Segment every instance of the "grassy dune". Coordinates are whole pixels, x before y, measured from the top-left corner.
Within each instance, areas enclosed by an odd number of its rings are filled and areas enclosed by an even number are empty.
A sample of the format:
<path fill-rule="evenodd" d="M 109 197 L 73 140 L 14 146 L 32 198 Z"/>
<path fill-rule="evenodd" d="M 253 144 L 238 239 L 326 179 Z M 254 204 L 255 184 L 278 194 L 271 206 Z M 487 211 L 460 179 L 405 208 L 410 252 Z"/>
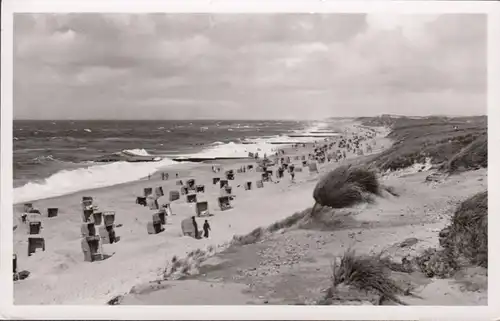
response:
<path fill-rule="evenodd" d="M 432 117 L 417 119 L 403 117 L 399 118 L 392 118 L 388 116 L 383 116 L 372 118 L 364 118 L 360 119 L 365 126 L 390 126 L 392 130 L 388 137 L 394 141 L 394 145 L 384 152 L 374 158 L 375 165 L 382 170 L 398 170 L 412 165 L 416 163 L 425 163 L 426 159 L 430 158 L 431 162 L 443 170 L 451 173 L 483 167 L 487 167 L 487 116 L 458 118 Z"/>
<path fill-rule="evenodd" d="M 354 167 L 342 166 L 325 175 L 318 183 L 313 193 L 319 212 L 333 217 L 335 208 L 344 208 L 368 200 L 367 194 L 380 196 L 379 190 L 380 184 L 375 174 L 367 168 L 374 166 L 383 171 L 403 169 L 416 163 L 425 163 L 428 157 L 438 170 L 453 173 L 487 167 L 487 117 L 454 118 L 436 117 L 418 119 L 382 117 L 362 119 L 364 126 L 390 126 L 392 130 L 388 137 L 394 140 L 394 145 L 387 150 L 373 157 L 367 158 L 367 164 Z M 441 249 L 429 248 L 419 256 L 399 263 L 381 255 L 358 255 L 353 251 L 347 250 L 341 259 L 338 268 L 334 263 L 332 267 L 332 282 L 319 304 L 337 304 L 351 300 L 353 295 L 359 301 L 369 301 L 373 304 L 382 304 L 387 300 L 397 304 L 406 304 L 397 297 L 403 295 L 411 295 L 409 288 L 405 289 L 396 284 L 391 278 L 390 271 L 409 273 L 419 271 L 430 277 L 451 277 L 467 263 L 487 267 L 487 191 L 473 196 L 458 206 L 449 226 L 439 233 Z M 291 227 L 300 221 L 309 223 L 316 218 L 310 215 L 315 209 L 296 213 L 288 219 L 273 225 L 277 227 Z M 271 232 L 278 228 L 257 229 L 248 235 L 235 238 L 239 244 L 251 244 L 261 239 L 265 232 Z"/>
<path fill-rule="evenodd" d="M 488 213 L 487 192 L 481 192 L 462 202 L 457 208 L 452 218 L 449 226 L 439 232 L 441 249 L 430 248 L 415 260 L 421 271 L 430 277 L 436 277 L 445 278 L 453 276 L 460 269 L 471 265 L 475 265 L 488 268 L 488 243 L 487 220 Z"/>
<path fill-rule="evenodd" d="M 428 193 L 429 185 L 413 180 L 409 188 L 421 189 L 419 193 L 404 195 L 404 188 L 397 192 L 383 183 L 378 171 L 397 170 L 430 160 L 436 170 L 452 174 L 487 167 L 487 117 L 465 117 L 457 118 L 437 117 L 417 118 L 397 117 L 385 116 L 359 119 L 364 126 L 384 126 L 393 129 L 388 137 L 395 142 L 390 148 L 379 154 L 360 158 L 356 165 L 338 167 L 325 174 L 318 182 L 311 194 L 311 208 L 296 212 L 292 215 L 266 227 L 260 227 L 245 235 L 235 236 L 228 247 L 244 249 L 254 246 L 272 246 L 280 238 L 285 239 L 280 247 L 291 247 L 309 239 L 308 233 L 314 236 L 314 232 L 325 230 L 329 232 L 331 244 L 342 243 L 341 249 L 333 247 L 337 257 L 331 264 L 331 281 L 313 304 L 395 304 L 406 305 L 406 300 L 423 299 L 413 294 L 416 285 L 411 282 L 401 283 L 401 279 L 410 280 L 416 273 L 429 282 L 430 278 L 451 278 L 460 271 L 472 266 L 488 268 L 487 242 L 487 191 L 471 196 L 456 207 L 447 228 L 435 232 L 439 239 L 439 246 L 411 252 L 413 256 L 405 256 L 401 261 L 381 251 L 366 251 L 366 245 L 374 248 L 377 236 L 381 247 L 387 247 L 397 233 L 391 229 L 387 239 L 370 230 L 370 226 L 383 226 L 396 229 L 406 224 L 398 233 L 408 238 L 408 232 L 423 232 L 428 219 L 436 219 L 429 224 L 436 223 L 441 208 L 431 208 L 431 215 L 418 205 L 413 196 Z M 176 258 L 165 269 L 164 280 L 176 275 L 196 273 L 200 264 L 210 253 L 197 251 L 180 260 Z M 356 243 L 358 247 L 365 246 L 365 253 L 358 254 L 348 245 L 349 239 L 335 238 L 342 229 L 348 230 L 357 235 L 371 234 L 368 244 Z M 274 271 L 273 263 L 263 263 L 261 269 L 266 273 L 255 277 L 260 265 L 250 269 L 248 275 L 252 274 L 252 282 Z M 440 194 L 439 185 L 433 193 L 439 197 L 465 197 L 470 189 L 458 194 L 453 186 Z M 408 248 L 421 241 L 415 237 L 398 241 L 397 249 Z M 307 246 L 298 257 L 303 259 L 307 255 L 317 256 L 319 250 Z M 286 259 L 279 257 L 280 249 L 274 249 L 272 257 L 281 260 L 278 266 L 285 266 Z M 307 292 L 304 283 L 304 287 L 296 297 L 303 302 Z M 363 212 L 369 213 L 371 221 L 362 221 Z M 318 233 L 316 246 L 322 242 L 324 234 Z M 404 201 L 397 198 L 404 198 L 412 204 L 399 207 Z M 300 253 L 301 246 L 285 250 Z M 423 238 L 434 233 L 427 231 L 418 235 Z M 293 230 L 303 230 L 305 235 L 295 234 Z M 367 210 L 362 204 L 374 201 Z M 377 216 L 383 212 L 388 212 L 387 218 Z M 403 209 L 394 216 L 390 216 L 396 209 Z M 269 237 L 271 245 L 255 243 L 264 243 Z M 279 279 L 280 274 L 274 274 L 271 279 Z M 296 280 L 290 275 L 287 283 Z M 422 199 L 422 203 L 435 204 L 429 201 Z M 303 238 L 295 243 L 294 237 Z M 324 264 L 320 271 L 326 273 Z M 281 230 L 291 233 L 275 233 Z M 238 271 L 244 271 L 245 263 Z M 236 272 L 228 272 L 232 278 Z M 441 207 L 446 207 L 445 203 L 439 203 Z M 265 270 L 269 264 L 272 270 Z M 303 274 L 301 278 L 311 277 Z"/>

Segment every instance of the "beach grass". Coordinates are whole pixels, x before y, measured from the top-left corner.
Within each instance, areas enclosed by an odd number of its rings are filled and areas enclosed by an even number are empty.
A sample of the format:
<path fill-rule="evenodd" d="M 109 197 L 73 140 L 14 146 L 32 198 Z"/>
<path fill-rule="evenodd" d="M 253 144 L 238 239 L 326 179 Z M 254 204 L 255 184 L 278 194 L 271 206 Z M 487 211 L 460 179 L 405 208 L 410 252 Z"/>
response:
<path fill-rule="evenodd" d="M 399 304 L 406 305 L 397 296 L 408 292 L 396 284 L 390 277 L 391 270 L 387 264 L 391 262 L 387 259 L 382 259 L 382 254 L 376 255 L 356 255 L 355 250 L 346 250 L 343 255 L 338 268 L 335 260 L 332 264 L 331 286 L 327 290 L 320 304 L 326 305 L 331 304 L 336 300 L 347 301 L 345 300 L 354 301 L 355 300 L 366 301 L 367 297 L 372 304 L 380 305 L 386 300 L 392 301 Z M 347 287 L 347 293 L 341 291 Z M 373 302 L 374 297 L 376 302 Z"/>
<path fill-rule="evenodd" d="M 470 169 L 487 166 L 487 116 L 453 118 L 443 117 L 431 117 L 415 119 L 406 117 L 392 118 L 387 116 L 373 119 L 364 119 L 364 125 L 375 124 L 391 127 L 392 131 L 387 137 L 394 141 L 393 146 L 378 155 L 373 161 L 380 170 L 396 170 L 403 169 L 417 163 L 425 163 L 429 158 L 432 164 L 439 165 L 441 169 L 448 169 L 453 172 L 461 168 Z"/>
<path fill-rule="evenodd" d="M 428 277 L 448 278 L 453 276 L 457 271 L 463 267 L 471 264 L 486 268 L 488 267 L 488 243 L 487 218 L 488 212 L 487 195 L 487 191 L 476 194 L 462 202 L 457 208 L 453 216 L 449 226 L 439 232 L 441 249 L 429 248 L 416 258 L 416 262 L 421 271 Z"/>
<path fill-rule="evenodd" d="M 327 206 L 333 208 L 341 208 L 348 207 L 361 202 L 368 200 L 370 194 L 379 194 L 379 183 L 375 172 L 366 167 L 360 166 L 342 166 L 333 170 L 320 179 L 313 192 L 313 197 L 316 203 L 322 206 Z"/>
<path fill-rule="evenodd" d="M 443 165 L 442 169 L 451 174 L 457 173 L 468 170 L 482 168 L 486 168 L 488 163 L 488 158 L 487 143 L 488 145 L 487 133 L 483 133 L 468 145 L 459 152 L 452 157 L 448 162 Z"/>
<path fill-rule="evenodd" d="M 488 264 L 488 196 L 487 191 L 476 194 L 460 204 L 456 210 L 449 226 L 442 234 L 442 246 L 452 252 L 455 257 L 461 256 L 471 263 L 477 265 L 487 268 Z"/>
<path fill-rule="evenodd" d="M 256 228 L 251 232 L 245 235 L 235 235 L 232 240 L 231 245 L 244 245 L 253 244 L 258 242 L 263 239 L 266 234 L 272 233 L 282 229 L 289 228 L 295 225 L 311 213 L 311 208 L 301 211 L 296 212 L 282 220 L 280 220 L 266 227 L 260 227 Z"/>
<path fill-rule="evenodd" d="M 170 262 L 168 262 L 162 272 L 162 276 L 163 280 L 168 280 L 172 278 L 180 278 L 187 275 L 192 274 L 197 272 L 200 264 L 210 255 L 209 251 L 205 251 L 200 249 L 196 249 L 189 252 L 186 257 L 180 259 L 176 256 L 173 256 Z"/>

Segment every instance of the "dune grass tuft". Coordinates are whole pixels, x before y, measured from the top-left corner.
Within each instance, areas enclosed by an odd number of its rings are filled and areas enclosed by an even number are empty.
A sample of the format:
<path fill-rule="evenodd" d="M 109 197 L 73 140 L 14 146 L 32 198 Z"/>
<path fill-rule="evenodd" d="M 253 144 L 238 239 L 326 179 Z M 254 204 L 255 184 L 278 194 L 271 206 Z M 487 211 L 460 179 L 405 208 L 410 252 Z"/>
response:
<path fill-rule="evenodd" d="M 447 233 L 442 238 L 442 246 L 451 252 L 453 256 L 457 257 L 461 256 L 471 263 L 477 265 L 487 268 L 488 264 L 488 198 L 487 191 L 476 194 L 460 204 L 455 212 L 450 225 L 447 229 Z"/>
<path fill-rule="evenodd" d="M 387 260 L 381 259 L 381 254 L 370 256 L 366 255 L 362 256 L 357 256 L 353 250 L 346 251 L 341 259 L 339 267 L 338 268 L 334 262 L 332 266 L 332 285 L 327 291 L 322 303 L 329 302 L 340 299 L 343 299 L 337 289 L 341 284 L 365 292 L 377 294 L 380 300 L 377 304 L 381 304 L 385 299 L 399 304 L 406 305 L 397 296 L 407 292 L 393 281 L 390 277 L 390 273 L 391 269 L 387 266 Z"/>
<path fill-rule="evenodd" d="M 264 234 L 264 228 L 260 227 L 258 227 L 248 234 L 244 235 L 236 235 L 234 236 L 232 241 L 232 245 L 245 245 L 257 243 L 260 239 L 261 240 Z"/>
<path fill-rule="evenodd" d="M 281 229 L 292 227 L 304 218 L 310 214 L 312 208 L 308 208 L 308 209 L 294 213 L 294 214 L 282 220 L 276 222 L 272 224 L 267 227 L 258 227 L 248 234 L 244 235 L 238 235 L 234 236 L 231 245 L 245 245 L 257 243 L 258 241 L 262 240 L 266 233 L 271 233 Z"/>
<path fill-rule="evenodd" d="M 348 207 L 367 200 L 368 194 L 379 194 L 379 183 L 377 178 L 375 172 L 366 167 L 358 166 L 341 166 L 330 172 L 320 179 L 313 192 L 313 197 L 317 204 L 334 208 L 339 208 Z"/>
<path fill-rule="evenodd" d="M 438 250 L 433 248 L 428 249 L 416 258 L 416 262 L 421 271 L 429 277 L 447 278 L 451 277 L 461 268 L 465 265 L 473 264 L 486 268 L 488 267 L 487 220 L 488 205 L 487 202 L 487 191 L 477 194 L 462 202 L 457 208 L 449 226 L 440 231 L 440 244 L 442 248 Z"/>
<path fill-rule="evenodd" d="M 200 264 L 210 255 L 208 252 L 198 249 L 196 249 L 188 253 L 185 258 L 180 259 L 176 256 L 173 256 L 171 260 L 167 263 L 162 272 L 162 279 L 166 280 L 177 277 L 182 277 L 186 275 L 192 274 L 196 272 Z"/>

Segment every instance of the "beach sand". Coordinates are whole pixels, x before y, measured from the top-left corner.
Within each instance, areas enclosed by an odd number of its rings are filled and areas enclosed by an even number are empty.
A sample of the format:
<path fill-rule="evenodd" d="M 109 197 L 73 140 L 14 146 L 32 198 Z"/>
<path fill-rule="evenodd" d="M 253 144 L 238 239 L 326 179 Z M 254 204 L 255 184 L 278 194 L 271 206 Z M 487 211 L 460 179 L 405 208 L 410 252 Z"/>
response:
<path fill-rule="evenodd" d="M 331 228 L 321 224 L 283 230 L 270 234 L 259 242 L 242 246 L 235 246 L 204 261 L 195 275 L 185 277 L 181 280 L 167 281 L 152 285 L 148 284 L 136 288 L 120 302 L 125 305 L 166 305 L 173 304 L 186 305 L 207 303 L 220 305 L 265 304 L 317 304 L 330 284 L 332 259 L 341 257 L 348 248 L 354 249 L 357 254 L 375 254 L 383 250 L 394 260 L 399 261 L 404 257 L 413 256 L 439 244 L 438 232 L 447 225 L 457 205 L 472 194 L 483 191 L 487 186 L 487 168 L 455 176 L 440 184 L 429 184 L 424 181 L 429 172 L 406 173 L 403 177 L 394 175 L 383 178 L 383 183 L 393 187 L 403 196 L 379 198 L 372 204 L 365 204 L 340 210 L 336 214 L 335 226 Z M 487 305 L 487 270 L 479 267 L 472 267 L 462 271 L 450 279 L 427 278 L 421 272 L 407 273 L 393 273 L 393 277 L 402 284 L 410 282 L 417 287 L 412 291 L 421 298 L 401 297 L 407 304 L 415 305 Z M 371 304 L 367 302 L 351 301 L 346 304 Z"/>
<path fill-rule="evenodd" d="M 18 269 L 31 271 L 31 275 L 25 280 L 14 283 L 14 304 L 103 304 L 118 295 L 128 293 L 132 287 L 158 279 L 162 271 L 174 255 L 181 258 L 196 248 L 223 247 L 236 235 L 245 234 L 260 226 L 266 226 L 313 205 L 312 191 L 320 174 L 343 162 L 319 166 L 320 173 L 309 173 L 307 168 L 295 175 L 296 182 L 292 183 L 288 174 L 278 183 L 265 183 L 262 189 L 255 189 L 255 181 L 261 177 L 257 172 L 236 173 L 234 181 L 229 181 L 235 196 L 232 209 L 223 211 L 218 208 L 217 198 L 220 194 L 218 185 L 212 185 L 212 177 L 222 176 L 225 170 L 238 168 L 244 164 L 255 164 L 253 160 L 243 161 L 225 161 L 221 173 L 215 175 L 211 170 L 212 164 L 184 164 L 164 169 L 171 175 L 169 181 L 162 181 L 160 173 L 154 174 L 151 178 L 125 184 L 91 190 L 33 202 L 34 206 L 42 211 L 42 231 L 46 244 L 46 251 L 38 251 L 31 256 L 27 257 L 27 225 L 19 222 L 23 204 L 14 205 L 14 224 L 19 225 L 14 232 L 14 250 L 18 257 Z M 209 201 L 209 211 L 215 215 L 207 218 L 212 228 L 210 238 L 198 240 L 187 236 L 182 236 L 180 224 L 183 219 L 195 215 L 195 205 L 186 203 L 185 196 L 170 205 L 174 215 L 169 217 L 164 231 L 155 235 L 148 235 L 146 226 L 155 211 L 135 203 L 137 196 L 143 195 L 143 188 L 162 186 L 166 195 L 158 200 L 159 204 L 168 203 L 169 190 L 177 190 L 175 173 L 179 173 L 179 179 L 196 178 L 196 184 L 205 184 L 206 192 L 198 195 L 198 201 Z M 100 210 L 116 212 L 116 234 L 122 239 L 117 243 L 103 245 L 104 253 L 111 257 L 99 262 L 84 262 L 81 247 L 81 196 L 92 196 Z M 388 147 L 389 143 L 384 137 L 387 131 L 382 129 L 376 138 L 379 142 L 372 152 L 378 153 L 382 147 Z M 309 154 L 313 148 L 311 143 L 304 148 L 286 149 L 288 156 Z M 59 216 L 47 219 L 45 212 L 48 207 L 59 207 Z M 361 128 L 345 124 L 343 130 L 348 130 L 347 135 L 361 132 Z M 242 184 L 247 181 L 252 181 L 254 185 L 252 190 L 246 192 Z M 200 229 L 205 218 L 197 218 Z M 351 152 L 349 159 L 358 157 Z M 293 161 L 301 168 L 300 161 Z"/>
<path fill-rule="evenodd" d="M 458 206 L 473 195 L 488 190 L 488 168 L 482 168 L 446 175 L 429 163 L 410 166 L 400 170 L 382 173 L 379 177 L 380 183 L 395 194 L 384 192 L 371 202 L 340 209 L 331 209 L 314 220 L 307 220 L 273 232 L 253 236 L 243 245 L 236 243 L 225 250 L 195 264 L 196 268 L 183 274 L 181 278 L 174 278 L 159 282 L 147 283 L 137 286 L 120 300 L 121 305 L 184 305 L 209 303 L 221 305 L 264 304 L 319 305 L 332 283 L 332 262 L 338 262 L 347 250 L 352 249 L 359 255 L 376 255 L 382 253 L 393 262 L 400 263 L 405 259 L 419 258 L 427 249 L 440 248 L 439 234 L 450 222 Z M 488 269 L 462 262 L 463 266 L 452 276 L 443 278 L 423 274 L 419 268 L 407 273 L 391 271 L 391 279 L 404 289 L 408 289 L 414 296 L 401 295 L 400 299 L 409 305 L 475 306 L 488 304 Z M 367 295 L 346 290 L 339 301 L 332 304 L 355 305 L 378 304 Z M 362 162 L 367 156 L 352 158 L 349 162 Z M 339 164 L 328 164 L 323 170 L 330 170 Z M 312 191 L 313 185 L 304 184 L 302 188 Z M 446 271 L 445 262 L 440 261 L 438 266 Z M 379 137 L 377 145 L 388 144 Z M 289 217 L 299 209 L 289 211 Z M 306 206 L 311 206 L 306 197 Z"/>

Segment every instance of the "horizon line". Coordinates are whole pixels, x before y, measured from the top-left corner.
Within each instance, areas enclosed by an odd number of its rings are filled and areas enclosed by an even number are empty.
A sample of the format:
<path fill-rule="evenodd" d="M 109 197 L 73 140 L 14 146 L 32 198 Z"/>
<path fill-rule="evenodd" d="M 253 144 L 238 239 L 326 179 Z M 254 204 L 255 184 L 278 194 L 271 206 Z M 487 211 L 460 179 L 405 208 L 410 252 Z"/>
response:
<path fill-rule="evenodd" d="M 392 114 L 387 113 L 368 116 L 331 116 L 315 119 L 294 119 L 264 118 L 260 119 L 236 118 L 229 118 L 225 119 L 215 118 L 204 118 L 192 119 L 188 118 L 176 119 L 120 119 L 102 118 L 80 119 L 43 119 L 21 118 L 13 118 L 13 121 L 210 121 L 208 120 L 217 121 L 233 121 L 237 120 L 242 121 L 298 121 L 302 122 L 307 121 L 318 121 L 332 119 L 347 119 L 370 118 L 385 116 L 412 117 L 450 117 L 454 118 L 465 117 L 487 117 L 487 114 L 452 115 L 440 114 L 418 115 L 414 115 Z"/>

